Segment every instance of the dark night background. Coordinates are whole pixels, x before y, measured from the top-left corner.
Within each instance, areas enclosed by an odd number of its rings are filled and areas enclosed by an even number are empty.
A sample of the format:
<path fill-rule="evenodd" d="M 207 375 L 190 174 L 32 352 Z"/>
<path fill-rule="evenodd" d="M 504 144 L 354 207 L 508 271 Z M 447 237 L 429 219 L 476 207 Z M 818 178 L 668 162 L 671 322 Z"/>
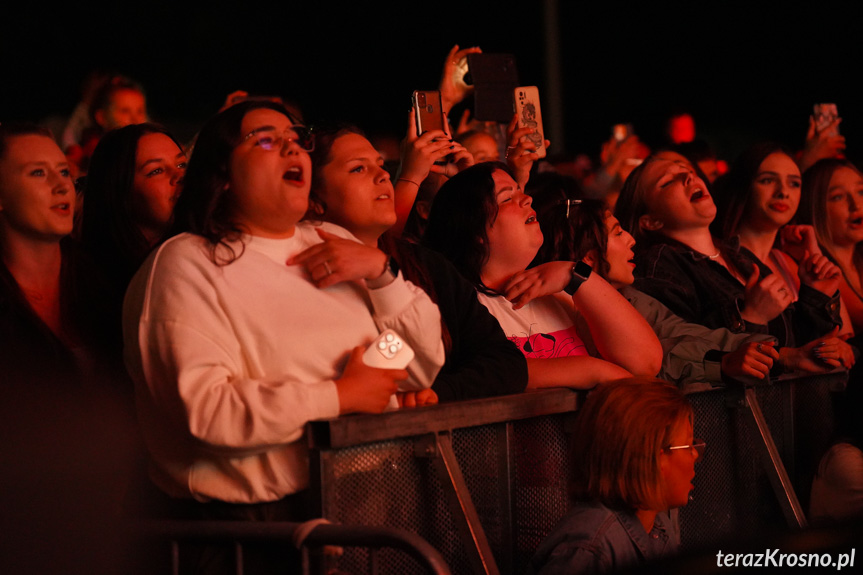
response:
<path fill-rule="evenodd" d="M 285 1 L 277 3 L 245 2 L 206 5 L 142 3 L 92 7 L 68 4 L 50 7 L 34 2 L 20 5 L 14 18 L 5 18 L 0 43 L 0 121 L 68 115 L 76 104 L 82 79 L 93 68 L 115 69 L 140 81 L 146 87 L 151 116 L 185 139 L 237 88 L 256 94 L 276 94 L 299 102 L 308 117 L 352 120 L 368 132 L 387 131 L 403 135 L 411 90 L 436 88 L 445 54 L 452 45 L 479 46 L 486 52 L 515 53 L 522 84 L 536 84 L 546 96 L 544 3 L 510 0 L 454 3 Z M 701 3 L 682 4 L 560 1 L 558 7 L 559 54 L 562 83 L 563 117 L 554 118 L 544 106 L 545 122 L 561 124 L 566 139 L 552 151 L 596 153 L 613 123 L 629 121 L 648 144 L 660 143 L 664 118 L 671 110 L 684 109 L 694 114 L 700 136 L 709 140 L 728 160 L 747 143 L 760 138 L 777 139 L 793 147 L 801 146 L 813 102 L 837 102 L 852 160 L 863 121 L 859 91 L 862 8 L 835 8 L 826 4 L 750 3 L 744 7 Z"/>

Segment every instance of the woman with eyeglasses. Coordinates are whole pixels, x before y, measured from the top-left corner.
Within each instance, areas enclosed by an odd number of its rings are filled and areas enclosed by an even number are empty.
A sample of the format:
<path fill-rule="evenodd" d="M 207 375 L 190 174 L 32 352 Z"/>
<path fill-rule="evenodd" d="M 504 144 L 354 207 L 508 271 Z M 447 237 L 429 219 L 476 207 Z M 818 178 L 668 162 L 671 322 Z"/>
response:
<path fill-rule="evenodd" d="M 689 402 L 678 388 L 664 381 L 644 378 L 609 382 L 591 392 L 577 414 L 570 451 L 572 462 L 570 488 L 572 503 L 570 510 L 538 548 L 528 568 L 527 573 L 538 575 L 567 575 L 620 572 L 646 566 L 675 554 L 679 548 L 680 533 L 669 511 L 687 504 L 695 475 L 695 463 L 703 454 L 706 443 L 693 437 L 693 412 Z"/>
<path fill-rule="evenodd" d="M 326 259 L 311 267 L 293 264 L 292 257 L 327 238 L 357 241 L 348 231 L 331 224 L 315 226 L 300 221 L 307 211 L 312 172 L 309 154 L 315 143 L 308 130 L 296 124 L 282 105 L 261 101 L 247 101 L 227 108 L 208 121 L 199 134 L 175 213 L 175 234 L 153 253 L 130 284 L 123 315 L 128 367 L 136 385 L 141 426 L 151 457 L 151 478 L 167 495 L 187 501 L 220 502 L 228 505 L 201 504 L 195 512 L 206 517 L 296 520 L 307 517 L 308 454 L 303 435 L 306 422 L 348 413 L 384 411 L 396 391 L 429 388 L 444 360 L 439 311 L 429 297 L 359 244 L 355 267 L 336 271 Z M 394 329 L 417 354 L 406 370 L 366 366 L 362 357 L 367 346 L 386 328 Z"/>
<path fill-rule="evenodd" d="M 423 243 L 446 256 L 476 289 L 480 300 L 498 320 L 506 334 L 526 356 L 528 365 L 528 388 L 551 387 L 591 388 L 597 384 L 633 374 L 654 376 L 661 367 L 661 347 L 650 326 L 622 296 L 584 262 L 558 261 L 528 268 L 543 242 L 543 235 L 531 205 L 531 198 L 523 193 L 504 163 L 486 162 L 470 167 L 451 178 L 439 191 L 432 206 Z"/>

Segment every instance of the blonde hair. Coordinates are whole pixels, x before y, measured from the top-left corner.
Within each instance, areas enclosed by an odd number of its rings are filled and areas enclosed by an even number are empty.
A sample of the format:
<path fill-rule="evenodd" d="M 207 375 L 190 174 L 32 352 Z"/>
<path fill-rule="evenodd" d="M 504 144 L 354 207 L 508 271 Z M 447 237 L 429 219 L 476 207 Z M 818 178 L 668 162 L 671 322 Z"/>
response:
<path fill-rule="evenodd" d="M 574 468 L 570 491 L 574 500 L 596 500 L 611 508 L 666 510 L 668 506 L 663 493 L 660 466 L 661 451 L 670 446 L 673 434 L 682 424 L 693 421 L 691 404 L 677 387 L 665 381 L 653 378 L 642 377 L 625 379 L 600 385 L 590 393 L 578 413 L 571 447 L 571 454 Z"/>

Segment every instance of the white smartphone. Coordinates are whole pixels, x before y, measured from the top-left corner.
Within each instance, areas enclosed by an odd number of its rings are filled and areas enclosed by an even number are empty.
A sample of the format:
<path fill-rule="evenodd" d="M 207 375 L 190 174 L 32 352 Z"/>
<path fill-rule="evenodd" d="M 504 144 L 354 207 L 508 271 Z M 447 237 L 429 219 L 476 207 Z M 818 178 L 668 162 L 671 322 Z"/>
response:
<path fill-rule="evenodd" d="M 414 352 L 410 346 L 393 330 L 387 329 L 380 334 L 369 346 L 363 355 L 363 362 L 368 366 L 387 369 L 405 369 L 414 357 Z"/>
<path fill-rule="evenodd" d="M 517 114 L 518 128 L 529 127 L 535 131 L 525 136 L 536 145 L 536 152 L 540 158 L 546 157 L 545 139 L 540 105 L 538 88 L 535 86 L 521 86 L 514 89 L 514 112 Z"/>

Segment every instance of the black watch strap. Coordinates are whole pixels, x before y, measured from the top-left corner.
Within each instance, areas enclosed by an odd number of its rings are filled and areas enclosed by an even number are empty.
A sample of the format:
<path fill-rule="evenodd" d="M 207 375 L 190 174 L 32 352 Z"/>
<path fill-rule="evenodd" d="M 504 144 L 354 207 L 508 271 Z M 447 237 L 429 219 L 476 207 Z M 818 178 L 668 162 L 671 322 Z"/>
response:
<path fill-rule="evenodd" d="M 592 272 L 590 265 L 583 261 L 579 261 L 571 268 L 571 277 L 570 281 L 564 290 L 567 294 L 572 295 L 576 292 L 583 283 L 588 279 Z"/>

